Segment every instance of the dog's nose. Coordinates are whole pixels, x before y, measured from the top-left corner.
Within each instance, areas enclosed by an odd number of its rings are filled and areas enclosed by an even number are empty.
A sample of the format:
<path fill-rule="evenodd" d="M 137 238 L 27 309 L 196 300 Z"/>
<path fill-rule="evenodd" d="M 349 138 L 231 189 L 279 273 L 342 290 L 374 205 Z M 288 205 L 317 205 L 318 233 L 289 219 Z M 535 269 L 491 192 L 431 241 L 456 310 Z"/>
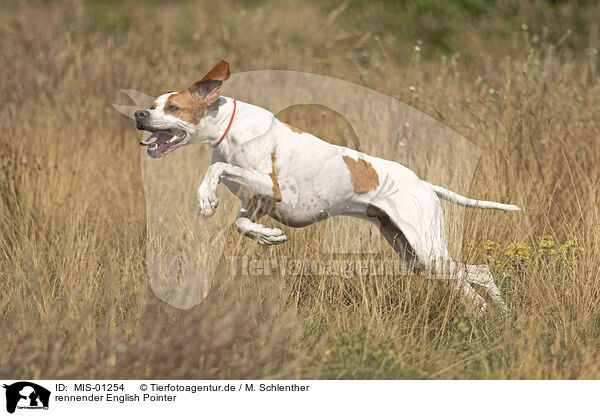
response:
<path fill-rule="evenodd" d="M 145 119 L 149 116 L 149 111 L 147 110 L 137 110 L 134 114 L 136 120 L 141 121 Z"/>

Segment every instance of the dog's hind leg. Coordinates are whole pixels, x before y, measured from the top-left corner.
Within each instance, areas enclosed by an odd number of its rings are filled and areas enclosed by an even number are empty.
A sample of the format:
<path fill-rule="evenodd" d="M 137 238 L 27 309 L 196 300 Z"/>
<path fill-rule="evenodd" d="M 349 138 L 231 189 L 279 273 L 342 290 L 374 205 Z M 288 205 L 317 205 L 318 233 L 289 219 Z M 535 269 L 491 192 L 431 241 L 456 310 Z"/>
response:
<path fill-rule="evenodd" d="M 502 313 L 507 313 L 508 309 L 503 299 L 500 291 L 494 282 L 493 277 L 487 265 L 466 265 L 467 270 L 466 273 L 466 280 L 470 283 L 482 286 L 486 291 L 487 294 L 500 309 Z"/>
<path fill-rule="evenodd" d="M 369 206 L 367 210 L 367 219 L 378 227 L 382 234 L 395 251 L 404 261 L 410 271 L 413 272 L 418 273 L 424 265 L 420 263 L 417 254 L 406 238 L 405 234 L 394 223 L 386 212 L 374 206 Z"/>
<path fill-rule="evenodd" d="M 456 287 L 465 298 L 469 299 L 480 312 L 484 312 L 487 308 L 487 304 L 483 297 L 479 295 L 471 285 L 468 276 L 470 266 L 465 264 L 457 263 L 451 260 L 447 264 L 449 269 L 445 270 L 437 270 L 435 274 L 439 278 L 451 278 L 456 280 Z"/>
<path fill-rule="evenodd" d="M 420 241 L 409 241 L 407 235 L 413 240 L 419 234 L 412 232 L 408 224 L 404 224 L 408 232 L 404 232 L 398 224 L 402 220 L 393 217 L 394 209 L 391 215 L 386 211 L 372 205 L 367 208 L 367 218 L 379 228 L 383 235 L 393 248 L 405 261 L 411 271 L 416 272 L 424 271 L 426 277 L 430 279 L 454 280 L 457 288 L 464 297 L 472 302 L 477 310 L 483 312 L 487 307 L 485 300 L 476 292 L 470 284 L 467 270 L 463 265 L 456 263 L 451 259 L 446 247 L 443 227 L 432 233 L 434 240 L 422 235 Z"/>

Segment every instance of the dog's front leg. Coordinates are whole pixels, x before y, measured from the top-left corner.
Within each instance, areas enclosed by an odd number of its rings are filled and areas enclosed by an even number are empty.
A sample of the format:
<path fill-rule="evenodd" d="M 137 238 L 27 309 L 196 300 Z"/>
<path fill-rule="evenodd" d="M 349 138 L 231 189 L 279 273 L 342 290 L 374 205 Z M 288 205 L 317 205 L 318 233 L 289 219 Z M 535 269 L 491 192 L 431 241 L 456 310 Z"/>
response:
<path fill-rule="evenodd" d="M 250 238 L 263 245 L 274 245 L 283 243 L 288 239 L 280 228 L 268 228 L 261 224 L 255 222 L 260 217 L 256 215 L 256 210 L 249 208 L 251 209 L 242 208 L 236 219 L 235 224 L 237 231 L 243 235 Z"/>
<path fill-rule="evenodd" d="M 218 205 L 217 186 L 222 179 L 236 184 L 240 186 L 240 191 L 247 198 L 258 196 L 273 198 L 276 202 L 281 201 L 281 194 L 279 190 L 279 186 L 276 179 L 269 175 L 252 170 L 242 168 L 221 162 L 216 162 L 209 167 L 205 176 L 198 190 L 198 197 L 200 209 L 200 213 L 205 216 L 209 216 L 213 215 Z"/>

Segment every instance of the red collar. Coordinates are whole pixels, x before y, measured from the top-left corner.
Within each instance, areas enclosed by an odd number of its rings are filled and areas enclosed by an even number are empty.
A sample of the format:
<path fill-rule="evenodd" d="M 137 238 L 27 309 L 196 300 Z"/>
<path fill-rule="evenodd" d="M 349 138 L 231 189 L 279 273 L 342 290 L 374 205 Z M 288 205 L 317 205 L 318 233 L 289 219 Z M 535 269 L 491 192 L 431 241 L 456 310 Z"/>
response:
<path fill-rule="evenodd" d="M 234 98 L 233 103 L 233 110 L 230 121 L 225 131 L 216 144 L 215 147 L 219 145 L 224 138 L 225 136 L 228 132 L 232 124 L 234 116 L 235 116 L 236 108 L 236 101 Z"/>

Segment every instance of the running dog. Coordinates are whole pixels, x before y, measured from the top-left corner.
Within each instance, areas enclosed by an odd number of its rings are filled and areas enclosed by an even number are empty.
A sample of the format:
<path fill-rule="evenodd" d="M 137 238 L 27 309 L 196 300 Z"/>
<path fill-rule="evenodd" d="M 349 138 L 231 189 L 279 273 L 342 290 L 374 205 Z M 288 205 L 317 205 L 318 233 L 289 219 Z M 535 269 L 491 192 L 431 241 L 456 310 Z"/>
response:
<path fill-rule="evenodd" d="M 406 262 L 410 269 L 416 271 L 424 270 L 429 278 L 452 279 L 463 294 L 473 301 L 478 309 L 485 310 L 486 302 L 471 285 L 480 285 L 503 313 L 507 308 L 487 266 L 461 264 L 452 259 L 447 248 L 441 198 L 463 206 L 506 211 L 521 211 L 517 206 L 468 198 L 420 179 L 409 169 L 395 162 L 371 156 L 325 142 L 317 137 L 280 121 L 266 109 L 219 95 L 222 85 L 230 76 L 229 64 L 222 60 L 207 74 L 184 91 L 167 93 L 158 97 L 149 109 L 137 110 L 134 115 L 137 129 L 153 132 L 149 138 L 140 142 L 150 157 L 159 158 L 190 143 L 209 143 L 213 150 L 211 163 L 198 190 L 200 213 L 205 216 L 213 215 L 218 206 L 217 187 L 220 181 L 241 200 L 241 209 L 234 224 L 239 232 L 263 245 L 281 244 L 287 240 L 280 228 L 268 228 L 256 222 L 265 214 L 290 227 L 303 227 L 328 218 L 341 215 L 359 218 L 376 225 L 393 248 Z"/>

